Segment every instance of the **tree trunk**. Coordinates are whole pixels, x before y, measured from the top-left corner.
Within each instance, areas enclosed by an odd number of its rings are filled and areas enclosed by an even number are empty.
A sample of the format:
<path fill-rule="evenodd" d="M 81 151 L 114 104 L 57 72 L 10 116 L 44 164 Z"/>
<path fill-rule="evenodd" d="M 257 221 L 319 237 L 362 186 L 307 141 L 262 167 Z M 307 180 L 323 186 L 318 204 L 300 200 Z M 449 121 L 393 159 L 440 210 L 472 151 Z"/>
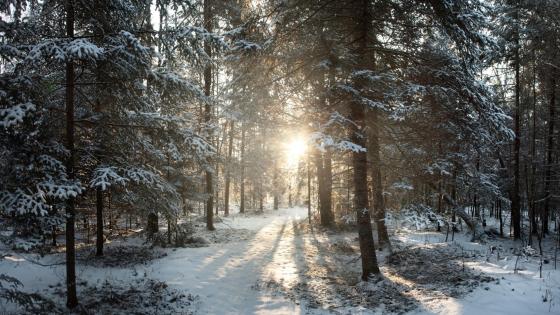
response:
<path fill-rule="evenodd" d="M 259 212 L 262 213 L 264 212 L 264 199 L 263 188 L 262 181 L 259 186 Z"/>
<path fill-rule="evenodd" d="M 534 55 L 533 58 L 533 80 L 532 84 L 533 98 L 532 111 L 533 109 L 532 118 L 532 130 L 531 153 L 531 168 L 530 201 L 530 230 L 529 239 L 532 246 L 532 236 L 538 234 L 537 215 L 537 211 L 535 199 L 536 199 L 536 132 L 537 128 L 536 123 L 537 112 L 536 107 L 537 102 L 536 85 L 536 65 L 535 67 L 536 60 Z"/>
<path fill-rule="evenodd" d="M 379 270 L 376 257 L 369 210 L 367 186 L 367 157 L 366 152 L 360 151 L 354 151 L 352 156 L 354 171 L 353 181 L 354 185 L 354 204 L 357 217 L 358 231 L 361 255 L 362 255 L 362 280 L 367 281 L 371 274 L 379 274 Z M 351 141 L 362 148 L 366 148 L 365 137 L 356 126 L 364 126 L 364 110 L 361 104 L 356 103 L 352 104 L 351 117 L 353 123 L 351 131 Z"/>
<path fill-rule="evenodd" d="M 263 185 L 264 179 L 264 174 L 261 174 L 258 178 L 259 184 L 258 182 L 259 188 L 258 186 L 259 208 L 259 212 L 262 213 L 264 212 L 264 189 Z M 259 127 L 260 141 L 259 139 L 261 151 L 263 156 L 267 156 L 266 151 L 266 145 L 265 140 L 267 136 L 266 133 L 267 130 L 266 125 L 260 125 Z"/>
<path fill-rule="evenodd" d="M 215 230 L 213 219 L 213 210 L 214 206 L 213 203 L 214 199 L 213 184 L 213 175 L 211 170 L 206 170 L 206 192 L 207 196 L 206 207 L 207 230 Z M 211 96 L 212 76 L 212 68 L 211 61 L 209 61 L 204 70 L 204 91 L 206 96 Z M 203 8 L 204 12 L 204 27 L 208 32 L 212 32 L 212 17 L 210 0 L 204 0 Z M 210 103 L 206 101 L 205 106 L 205 121 L 208 127 L 212 119 L 212 109 Z M 204 41 L 204 50 L 208 57 L 211 58 L 212 54 L 210 43 L 208 41 Z"/>
<path fill-rule="evenodd" d="M 321 222 L 321 226 L 330 227 L 334 225 L 334 219 L 332 211 L 332 203 L 331 199 L 332 189 L 332 165 L 330 152 L 327 148 L 326 153 L 316 152 L 317 177 L 319 196 L 319 207 Z"/>
<path fill-rule="evenodd" d="M 167 221 L 167 242 L 170 246 L 172 242 L 172 220 L 170 215 L 166 217 Z"/>
<path fill-rule="evenodd" d="M 274 162 L 273 187 L 273 209 L 278 211 L 279 207 L 279 190 L 278 185 L 279 187 L 278 178 L 278 168 L 277 161 L 276 158 Z"/>
<path fill-rule="evenodd" d="M 241 144 L 240 153 L 241 165 L 240 192 L 240 213 L 244 213 L 245 211 L 245 155 L 245 144 L 246 128 L 244 124 L 243 123 L 242 128 Z"/>
<path fill-rule="evenodd" d="M 279 208 L 280 191 L 279 187 L 280 185 L 278 179 L 279 177 L 278 158 L 274 157 L 273 168 L 273 181 L 272 183 L 273 187 L 272 191 L 273 195 L 273 210 L 278 210 Z"/>
<path fill-rule="evenodd" d="M 97 222 L 96 229 L 96 256 L 103 256 L 104 237 L 103 230 L 103 192 L 101 187 L 96 187 L 96 218 Z"/>
<path fill-rule="evenodd" d="M 57 246 L 57 229 L 56 225 L 53 225 L 52 228 L 51 234 L 52 242 L 52 246 L 55 247 Z M 58 212 L 58 210 L 56 204 L 54 204 L 52 208 L 52 212 L 54 216 L 56 216 Z"/>
<path fill-rule="evenodd" d="M 541 218 L 541 232 L 542 236 L 549 233 L 548 221 L 549 223 L 550 209 L 550 202 L 551 194 L 550 190 L 551 174 L 551 170 L 553 161 L 554 139 L 554 130 L 555 108 L 555 96 L 556 83 L 554 78 L 552 78 L 551 83 L 551 90 L 549 108 L 548 136 L 547 143 L 547 160 L 545 168 L 545 194 L 544 207 L 543 212 Z"/>
<path fill-rule="evenodd" d="M 293 205 L 292 200 L 292 195 L 291 184 L 289 184 L 288 187 L 288 205 L 290 209 Z"/>
<path fill-rule="evenodd" d="M 228 217 L 229 213 L 229 208 L 230 188 L 231 178 L 232 156 L 233 147 L 234 129 L 234 122 L 232 119 L 231 124 L 229 136 L 228 151 L 227 159 L 228 163 L 226 167 L 225 177 L 224 206 L 224 216 Z"/>
<path fill-rule="evenodd" d="M 332 169 L 332 153 L 330 149 L 327 149 L 323 156 L 323 172 L 325 185 L 324 196 L 321 201 L 326 204 L 323 211 L 327 213 L 327 217 L 326 219 L 328 224 L 334 225 L 334 215 L 332 203 L 332 176 L 333 178 Z"/>
<path fill-rule="evenodd" d="M 520 199 L 519 193 L 520 179 L 520 99 L 520 68 L 519 43 L 519 34 L 516 30 L 515 36 L 517 47 L 515 51 L 515 98 L 514 129 L 515 135 L 513 153 L 514 154 L 513 163 L 514 183 L 511 192 L 511 219 L 514 239 L 521 239 L 521 222 Z M 514 19 L 518 20 L 518 12 L 516 11 L 516 18 Z"/>
<path fill-rule="evenodd" d="M 148 234 L 148 238 L 150 238 L 156 233 L 158 233 L 159 229 L 158 214 L 154 212 L 152 212 L 148 214 L 147 221 L 147 227 L 146 229 Z"/>
<path fill-rule="evenodd" d="M 379 113 L 378 110 L 374 109 L 370 116 L 370 136 L 371 136 L 369 149 L 371 150 L 370 155 L 372 158 L 371 165 L 374 195 L 374 217 L 377 227 L 379 247 L 384 247 L 391 248 L 391 246 L 385 222 L 385 213 L 386 213 L 383 194 L 383 188 L 381 176 L 381 162 L 380 155 L 379 132 L 379 121 L 378 117 Z"/>
<path fill-rule="evenodd" d="M 497 204 L 498 210 L 499 221 L 500 229 L 500 236 L 503 237 L 503 222 L 502 211 L 501 200 L 498 200 L 498 206 Z"/>
<path fill-rule="evenodd" d="M 66 271 L 67 299 L 66 303 L 67 307 L 71 309 L 77 306 L 78 302 L 76 290 L 75 255 L 75 201 L 74 197 L 70 197 L 67 201 L 66 214 Z M 67 149 L 70 153 L 67 163 L 68 178 L 72 181 L 75 177 L 74 164 L 75 159 L 74 138 L 74 93 L 75 83 L 74 64 L 71 60 L 66 63 L 66 93 L 65 97 L 66 109 L 66 131 Z M 65 6 L 66 14 L 66 34 L 68 38 L 74 38 L 74 5 L 73 0 L 66 0 Z"/>
<path fill-rule="evenodd" d="M 360 150 L 356 150 L 352 152 L 352 162 L 354 170 L 353 180 L 354 186 L 354 205 L 357 218 L 358 231 L 362 265 L 362 280 L 367 281 L 370 276 L 380 273 L 377 261 L 376 256 L 369 210 L 367 177 L 367 152 Z M 369 0 L 360 0 L 355 2 L 358 6 L 354 11 L 356 15 L 357 27 L 355 35 L 355 41 L 357 45 L 356 54 L 359 59 L 359 70 L 364 70 L 368 69 L 371 62 L 371 56 L 367 53 L 368 39 L 370 31 L 370 24 L 372 19 L 371 12 L 371 4 Z M 350 105 L 351 109 L 350 118 L 353 123 L 350 128 L 350 140 L 360 148 L 366 148 L 366 134 L 364 133 L 365 123 L 365 111 L 360 101 L 353 101 Z M 355 83 L 357 90 L 362 91 L 364 83 L 360 78 Z"/>
<path fill-rule="evenodd" d="M 212 177 L 216 179 L 215 187 L 213 187 L 214 196 L 213 200 L 215 215 L 218 216 L 219 214 L 219 188 L 220 190 L 219 183 L 219 164 L 216 160 L 214 171 L 215 169 L 215 172 Z M 218 149 L 217 154 L 217 156 L 220 156 L 220 153 Z"/>
<path fill-rule="evenodd" d="M 308 215 L 308 219 L 310 226 L 312 222 L 311 220 L 312 218 L 311 211 L 311 181 L 310 162 L 310 157 L 308 154 L 307 159 L 307 199 Z"/>
<path fill-rule="evenodd" d="M 103 256 L 103 247 L 104 243 L 103 232 L 103 191 L 101 187 L 97 187 L 96 192 L 96 256 Z M 102 164 L 103 157 L 102 153 L 103 139 L 103 128 L 101 124 L 97 124 L 95 132 L 95 140 L 98 148 L 95 153 L 96 155 L 98 165 Z M 101 90 L 96 90 L 96 94 L 94 110 L 101 118 L 102 112 L 102 99 L 101 101 L 102 94 Z M 103 62 L 97 60 L 96 67 L 96 82 L 102 82 L 105 77 L 105 73 L 103 73 Z M 100 44 L 101 42 L 104 31 L 104 23 L 99 23 L 94 31 L 96 44 Z M 101 0 L 96 0 L 94 3 L 95 12 L 101 12 L 102 8 L 102 4 Z M 88 243 L 89 241 L 89 228 L 88 230 Z"/>

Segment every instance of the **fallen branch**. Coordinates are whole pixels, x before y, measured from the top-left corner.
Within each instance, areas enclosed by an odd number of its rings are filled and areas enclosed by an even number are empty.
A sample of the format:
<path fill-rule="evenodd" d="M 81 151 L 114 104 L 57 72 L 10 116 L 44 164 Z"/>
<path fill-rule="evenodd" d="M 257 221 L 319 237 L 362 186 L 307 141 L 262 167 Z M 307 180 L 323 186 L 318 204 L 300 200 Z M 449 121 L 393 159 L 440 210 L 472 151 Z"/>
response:
<path fill-rule="evenodd" d="M 472 219 L 470 215 L 467 214 L 464 210 L 460 208 L 456 201 L 450 196 L 444 192 L 440 192 L 445 202 L 452 207 L 452 211 L 460 217 L 464 221 L 471 231 L 473 231 L 473 236 L 471 241 L 480 240 L 484 240 L 486 236 L 486 232 L 477 220 Z M 429 185 L 434 189 L 437 190 L 434 184 Z"/>

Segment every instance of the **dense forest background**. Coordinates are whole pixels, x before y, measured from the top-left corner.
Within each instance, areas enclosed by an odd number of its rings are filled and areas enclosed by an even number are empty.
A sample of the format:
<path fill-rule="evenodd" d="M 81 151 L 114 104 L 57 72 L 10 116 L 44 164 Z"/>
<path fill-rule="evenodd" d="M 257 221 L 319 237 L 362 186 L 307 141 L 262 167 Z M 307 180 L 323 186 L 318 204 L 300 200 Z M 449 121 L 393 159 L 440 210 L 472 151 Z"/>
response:
<path fill-rule="evenodd" d="M 553 0 L 401 0 L 254 0 L 0 0 L 0 209 L 4 243 L 23 251 L 65 248 L 67 304 L 71 309 L 79 303 L 76 291 L 76 247 L 94 244 L 97 257 L 104 255 L 104 244 L 113 234 L 141 228 L 149 239 L 163 245 L 186 243 L 185 218 L 203 217 L 208 230 L 230 214 L 258 212 L 296 206 L 308 207 L 310 225 L 334 228 L 349 223 L 359 235 L 361 278 L 366 281 L 379 272 L 376 249 L 392 250 L 386 220 L 397 215 L 427 217 L 446 234 L 468 229 L 474 242 L 491 237 L 504 237 L 543 251 L 541 241 L 557 238 L 559 224 L 560 156 L 558 99 L 560 91 L 560 2 Z M 18 281 L 5 274 L 0 282 Z"/>

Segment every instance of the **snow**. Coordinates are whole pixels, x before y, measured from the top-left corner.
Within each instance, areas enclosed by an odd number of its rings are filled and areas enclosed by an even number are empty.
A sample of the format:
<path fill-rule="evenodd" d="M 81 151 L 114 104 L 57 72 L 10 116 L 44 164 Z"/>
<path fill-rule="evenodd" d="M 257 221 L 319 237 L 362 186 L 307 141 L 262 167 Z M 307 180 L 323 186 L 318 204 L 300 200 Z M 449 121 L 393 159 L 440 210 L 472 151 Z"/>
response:
<path fill-rule="evenodd" d="M 41 216 L 46 215 L 50 209 L 45 202 L 45 197 L 42 192 L 38 192 L 34 193 L 32 192 L 28 193 L 18 188 L 15 192 L 0 191 L 0 205 L 7 213 L 28 214 L 30 213 Z"/>
<path fill-rule="evenodd" d="M 66 44 L 65 48 L 65 52 L 68 58 L 73 59 L 99 59 L 103 55 L 104 51 L 102 48 L 98 47 L 94 44 L 88 40 L 83 38 L 79 38 L 73 40 L 67 44 Z"/>
<path fill-rule="evenodd" d="M 544 273 L 543 279 L 539 279 L 538 272 L 521 272 L 518 274 L 512 274 L 511 266 L 502 266 L 499 264 L 482 264 L 472 267 L 482 270 L 489 274 L 496 275 L 502 275 L 503 279 L 500 285 L 493 284 L 488 286 L 489 290 L 479 290 L 468 296 L 462 301 L 450 301 L 450 303 L 459 306 L 458 311 L 454 314 L 471 314 L 476 312 L 480 312 L 486 314 L 539 314 L 554 313 L 560 311 L 560 307 L 553 297 L 548 296 L 548 302 L 543 301 L 543 297 L 549 294 L 553 294 L 557 298 L 560 291 L 560 278 L 556 272 L 550 271 Z M 445 313 L 453 314 L 448 308 Z M 495 301 L 503 301 L 502 304 Z"/>
<path fill-rule="evenodd" d="M 100 187 L 104 191 L 114 183 L 122 185 L 125 185 L 128 179 L 120 176 L 117 172 L 118 171 L 116 167 L 112 167 L 102 166 L 104 167 L 99 167 L 94 170 L 93 178 L 90 182 L 90 187 Z"/>
<path fill-rule="evenodd" d="M 36 109 L 35 105 L 29 102 L 21 104 L 18 104 L 8 108 L 3 108 L 5 109 L 0 108 L 0 127 L 8 128 L 16 125 L 22 123 L 25 116 L 30 112 Z"/>
<path fill-rule="evenodd" d="M 512 314 L 554 314 L 560 311 L 560 307 L 554 298 L 560 296 L 560 278 L 557 271 L 549 271 L 544 274 L 543 279 L 539 279 L 538 272 L 525 272 L 514 274 L 512 268 L 499 264 L 482 263 L 478 264 L 469 264 L 470 268 L 476 269 L 500 278 L 500 284 L 493 283 L 478 289 L 462 299 L 451 298 L 434 304 L 427 302 L 418 310 L 411 312 L 410 314 Z M 547 302 L 543 302 L 543 296 L 548 296 Z"/>
<path fill-rule="evenodd" d="M 255 237 L 249 241 L 215 244 L 209 247 L 177 249 L 168 249 L 168 256 L 147 265 L 133 268 L 98 268 L 90 265 L 78 264 L 77 271 L 80 280 L 85 280 L 89 283 L 101 283 L 107 279 L 118 282 L 131 281 L 135 278 L 144 276 L 166 282 L 171 286 L 201 296 L 199 313 L 204 314 L 297 314 L 304 313 L 304 306 L 296 304 L 284 297 L 252 289 L 259 279 L 268 275 L 274 275 L 283 279 L 292 279 L 295 275 L 295 267 L 292 261 L 293 249 L 289 239 L 283 240 L 281 232 L 291 220 L 299 220 L 304 218 L 308 209 L 300 208 L 280 210 L 276 213 L 268 214 L 264 216 L 234 217 L 216 225 L 217 229 L 242 228 L 256 231 Z M 22 254 L 11 254 L 9 259 L 0 259 L 0 273 L 6 273 L 17 278 L 24 284 L 24 288 L 31 291 L 46 292 L 49 287 L 65 281 L 64 265 L 56 264 L 63 261 L 63 256 L 53 257 L 35 258 Z M 39 260 L 43 265 L 55 264 L 47 267 L 36 264 Z"/>
<path fill-rule="evenodd" d="M 271 295 L 250 288 L 259 280 L 270 276 L 276 279 L 292 280 L 297 274 L 293 260 L 293 250 L 290 240 L 282 238 L 283 232 L 290 220 L 303 219 L 307 209 L 297 208 L 282 211 L 277 215 L 262 217 L 235 218 L 229 222 L 238 227 L 258 231 L 254 238 L 247 242 L 240 242 L 224 244 L 193 250 L 177 250 L 170 253 L 166 259 L 159 260 L 152 265 L 149 270 L 158 279 L 162 279 L 175 286 L 189 288 L 189 292 L 195 292 L 201 296 L 200 314 L 299 314 L 304 312 L 303 306 L 297 305 L 283 297 Z M 227 227 L 222 224 L 217 224 L 218 229 Z"/>
<path fill-rule="evenodd" d="M 317 283 L 330 277 L 328 269 L 324 271 L 318 261 L 322 258 L 317 251 L 322 246 L 334 250 L 348 250 L 348 258 L 357 256 L 350 245 L 355 241 L 354 233 L 338 234 L 304 234 L 298 225 L 307 222 L 307 208 L 298 208 L 271 210 L 260 215 L 236 213 L 216 224 L 217 229 L 233 233 L 238 229 L 251 231 L 246 238 L 239 238 L 229 242 L 221 242 L 198 248 L 173 248 L 161 249 L 165 254 L 143 264 L 131 266 L 101 266 L 78 261 L 77 272 L 80 281 L 100 286 L 108 280 L 114 283 L 132 283 L 145 279 L 167 282 L 171 289 L 197 296 L 195 312 L 201 314 L 330 314 L 329 307 L 324 305 L 309 306 L 315 302 L 296 294 L 303 284 L 309 291 L 319 287 Z M 401 229 L 395 232 L 394 240 L 408 246 L 419 246 L 423 248 L 454 245 L 467 252 L 478 253 L 480 257 L 464 262 L 467 269 L 494 277 L 496 281 L 485 283 L 466 296 L 450 297 L 421 296 L 421 291 L 415 291 L 411 296 L 416 299 L 420 307 L 409 314 L 557 314 L 560 310 L 557 300 L 560 296 L 560 272 L 554 270 L 553 263 L 543 265 L 543 279 L 539 278 L 539 258 L 535 256 L 521 256 L 518 263 L 518 272 L 514 270 L 517 256 L 504 249 L 516 244 L 507 240 L 497 240 L 493 243 L 481 244 L 468 242 L 470 235 L 456 233 L 454 244 L 444 243 L 445 235 L 440 233 L 415 231 Z M 42 258 L 31 254 L 14 253 L 4 248 L 0 261 L 0 272 L 19 279 L 23 284 L 26 291 L 43 293 L 65 281 L 63 254 L 48 255 Z M 338 314 L 375 314 L 385 309 L 370 309 L 359 306 L 342 305 L 331 309 Z M 340 266 L 339 270 L 351 269 L 360 264 L 341 261 L 335 255 L 326 258 L 331 265 Z M 328 297 L 329 290 L 309 295 L 310 299 L 327 299 L 331 306 L 341 302 L 338 297 Z M 143 239 L 131 238 L 114 241 L 106 246 L 140 245 Z M 378 284 L 364 284 L 356 277 L 357 289 L 374 291 L 383 287 Z M 386 253 L 378 252 L 379 261 L 384 263 Z M 501 250 L 490 253 L 490 246 L 495 246 Z M 319 280 L 304 277 L 309 272 Z M 399 289 L 400 285 L 391 285 L 391 290 Z M 215 232 L 206 232 L 208 238 Z"/>
<path fill-rule="evenodd" d="M 76 197 L 84 191 L 84 189 L 79 182 L 71 181 L 68 180 L 66 184 L 56 183 L 51 180 L 41 181 L 37 186 L 39 191 L 49 197 L 56 198 L 61 200 L 65 200 Z"/>
<path fill-rule="evenodd" d="M 486 259 L 473 262 L 465 262 L 466 267 L 496 278 L 497 282 L 491 282 L 478 288 L 473 292 L 462 298 L 456 298 L 450 297 L 444 300 L 430 301 L 423 301 L 420 308 L 409 313 L 411 315 L 438 314 L 486 314 L 490 315 L 497 314 L 519 315 L 538 314 L 558 314 L 560 310 L 560 305 L 557 301 L 560 297 L 560 271 L 554 269 L 553 262 L 543 265 L 543 277 L 539 278 L 539 262 L 537 257 L 524 257 L 519 259 L 518 266 L 521 270 L 515 271 L 516 256 L 509 254 L 499 254 L 495 253 L 490 255 Z M 438 233 L 411 233 L 403 237 L 407 243 L 428 244 L 443 242 L 445 235 Z M 456 234 L 456 243 L 467 251 L 487 252 L 489 246 L 496 246 L 492 244 L 481 244 L 470 242 L 468 235 Z M 510 246 L 515 246 L 513 242 L 506 241 Z"/>

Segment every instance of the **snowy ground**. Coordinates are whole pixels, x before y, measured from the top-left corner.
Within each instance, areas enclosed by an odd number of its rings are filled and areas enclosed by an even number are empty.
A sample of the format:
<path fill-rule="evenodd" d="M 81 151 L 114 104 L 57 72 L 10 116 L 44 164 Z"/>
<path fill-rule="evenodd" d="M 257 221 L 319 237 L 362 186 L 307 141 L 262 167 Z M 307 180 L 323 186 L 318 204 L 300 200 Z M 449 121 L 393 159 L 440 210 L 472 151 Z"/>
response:
<path fill-rule="evenodd" d="M 451 245 L 460 248 L 466 258 L 464 263 L 465 268 L 494 278 L 496 280 L 483 284 L 468 294 L 459 298 L 451 297 L 435 300 L 419 298 L 421 306 L 410 314 L 506 314 L 510 315 L 519 314 L 560 314 L 560 270 L 555 270 L 553 260 L 553 249 L 549 248 L 545 255 L 548 264 L 542 264 L 542 279 L 539 275 L 540 256 L 533 254 L 519 251 L 518 244 L 508 240 L 489 240 L 486 244 L 470 243 L 468 235 L 457 235 L 456 241 Z M 423 246 L 436 246 L 445 241 L 445 235 L 438 233 L 421 233 L 417 234 L 406 234 L 396 236 L 408 243 L 417 243 Z"/>
<path fill-rule="evenodd" d="M 445 235 L 433 232 L 398 231 L 393 240 L 396 254 L 388 258 L 388 252 L 378 252 L 383 274 L 381 281 L 374 283 L 360 283 L 359 257 L 355 232 L 348 231 L 331 232 L 319 229 L 310 230 L 306 223 L 307 209 L 293 208 L 267 212 L 261 215 L 235 215 L 217 224 L 217 232 L 198 232 L 212 243 L 208 246 L 196 248 L 157 249 L 153 257 L 143 251 L 137 254 L 124 252 L 133 260 L 138 259 L 137 263 L 103 266 L 89 260 L 78 260 L 79 297 L 95 295 L 96 290 L 114 290 L 122 300 L 135 293 L 130 288 L 155 290 L 166 304 L 183 303 L 172 312 L 207 314 L 363 314 L 390 313 L 437 314 L 560 314 L 560 272 L 554 269 L 553 257 L 545 257 L 549 263 L 543 265 L 542 278 L 539 278 L 539 256 L 522 255 L 517 262 L 518 271 L 514 272 L 516 260 L 516 244 L 506 240 L 494 240 L 482 245 L 468 242 L 468 236 L 457 234 L 454 242 L 444 243 Z M 61 255 L 38 256 L 5 252 L 0 260 L 0 272 L 18 278 L 29 292 L 45 293 L 56 301 L 62 300 L 60 294 L 65 281 Z M 124 244 L 141 245 L 140 239 L 128 239 L 108 246 L 116 251 Z M 146 305 L 144 309 L 152 312 L 171 313 L 170 309 L 157 309 L 157 305 Z M 128 303 L 142 303 L 133 299 Z M 162 289 L 160 282 L 169 286 Z"/>

